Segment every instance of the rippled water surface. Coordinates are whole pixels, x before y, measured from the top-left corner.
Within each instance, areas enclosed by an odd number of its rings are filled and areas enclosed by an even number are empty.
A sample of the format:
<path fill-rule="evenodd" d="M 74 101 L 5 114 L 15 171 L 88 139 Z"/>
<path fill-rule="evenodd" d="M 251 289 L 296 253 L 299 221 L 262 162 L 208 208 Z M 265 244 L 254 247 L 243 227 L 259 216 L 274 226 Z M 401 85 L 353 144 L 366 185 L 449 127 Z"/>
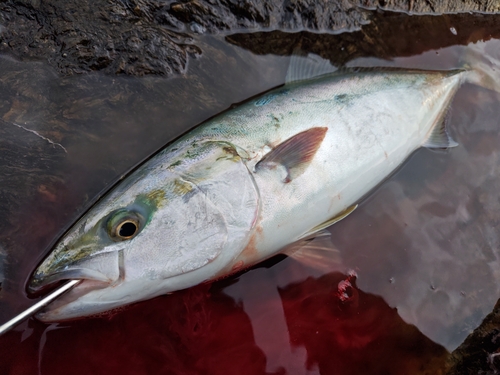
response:
<path fill-rule="evenodd" d="M 407 374 L 440 373 L 448 356 L 485 317 L 500 296 L 500 93 L 466 83 L 459 91 L 450 109 L 450 132 L 460 146 L 444 153 L 420 149 L 399 170 L 372 193 L 353 214 L 330 229 L 335 247 L 341 252 L 342 262 L 329 271 L 314 269 L 280 256 L 235 277 L 146 301 L 97 318 L 46 325 L 31 318 L 0 339 L 1 374 L 201 374 Z M 115 77 L 95 75 L 60 78 L 42 62 L 22 62 L 0 57 L 0 109 L 2 133 L 0 144 L 0 210 L 0 272 L 2 279 L 0 318 L 4 321 L 34 302 L 25 296 L 25 281 L 56 240 L 100 194 L 137 163 L 195 125 L 237 103 L 283 83 L 289 59 L 277 46 L 299 36 L 266 33 L 230 36 L 193 36 L 204 54 L 190 62 L 185 76 L 168 79 Z M 350 66 L 392 66 L 428 69 L 450 69 L 463 66 L 480 42 L 482 57 L 499 57 L 500 41 L 479 28 L 457 44 L 417 39 L 402 43 L 387 56 L 355 56 L 345 62 Z M 303 45 L 318 54 L 324 46 L 345 48 L 340 35 L 307 35 Z M 462 30 L 456 25 L 446 25 L 451 36 Z"/>

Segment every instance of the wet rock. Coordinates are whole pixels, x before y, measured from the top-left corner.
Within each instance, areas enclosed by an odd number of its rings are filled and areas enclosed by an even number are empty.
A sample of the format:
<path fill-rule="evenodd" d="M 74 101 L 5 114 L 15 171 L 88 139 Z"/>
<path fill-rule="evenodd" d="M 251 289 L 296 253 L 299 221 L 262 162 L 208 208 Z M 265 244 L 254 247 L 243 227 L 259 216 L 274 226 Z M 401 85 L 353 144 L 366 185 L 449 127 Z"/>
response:
<path fill-rule="evenodd" d="M 494 12 L 500 10 L 498 3 L 485 0 L 456 2 L 450 1 L 400 0 L 390 1 L 360 0 L 352 2 L 324 0 L 277 1 L 194 0 L 170 3 L 159 0 L 94 1 L 60 0 L 36 1 L 23 1 L 5 0 L 0 3 L 0 53 L 6 53 L 20 59 L 40 59 L 48 61 L 60 74 L 69 75 L 97 71 L 113 74 L 123 74 L 136 76 L 151 75 L 163 75 L 167 76 L 184 72 L 189 56 L 198 56 L 201 52 L 188 34 L 248 31 L 279 30 L 296 31 L 300 30 L 337 32 L 358 30 L 363 25 L 369 24 L 372 12 L 374 8 L 425 14 L 433 14 L 449 12 Z"/>
<path fill-rule="evenodd" d="M 500 300 L 498 300 L 492 312 L 487 316 L 479 327 L 471 334 L 467 338 L 462 345 L 453 352 L 448 360 L 450 368 L 446 375 L 492 375 L 500 373 Z"/>
<path fill-rule="evenodd" d="M 370 22 L 370 10 L 381 9 L 408 12 L 415 14 L 437 14 L 451 12 L 495 12 L 500 10 L 500 4 L 487 1 L 467 1 L 455 2 L 443 0 L 430 2 L 425 0 L 397 0 L 333 1 L 329 0 L 271 1 L 242 1 L 228 0 L 202 1 L 195 0 L 177 2 L 171 5 L 169 12 L 172 16 L 186 24 L 194 23 L 202 26 L 210 32 L 244 29 L 253 31 L 265 29 L 324 31 L 352 31 Z"/>
<path fill-rule="evenodd" d="M 481 12 L 496 12 L 500 11 L 500 3 L 485 0 L 473 1 L 469 0 L 459 1 L 437 0 L 433 1 L 423 0 L 371 0 L 366 2 L 373 6 L 378 6 L 385 9 L 402 10 L 406 10 L 412 13 L 443 13 L 476 11 Z"/>
<path fill-rule="evenodd" d="M 142 88 L 135 88 L 127 82 L 110 81 L 117 74 L 135 76 L 153 75 L 168 76 L 186 72 L 189 59 L 207 51 L 201 47 L 199 34 L 222 34 L 232 43 L 259 54 L 289 55 L 299 42 L 306 51 L 320 54 L 339 65 L 361 56 L 385 58 L 410 55 L 455 44 L 465 44 L 499 35 L 498 15 L 468 14 L 468 11 L 499 11 L 498 3 L 490 1 L 381 1 L 335 2 L 307 1 L 287 2 L 185 1 L 174 3 L 140 0 L 77 2 L 73 0 L 24 1 L 0 0 L 0 52 L 25 61 L 42 60 L 52 68 L 2 64 L 0 79 L 0 153 L 3 161 L 0 171 L 0 210 L 3 214 L 0 224 L 3 245 L 10 261 L 0 274 L 16 269 L 16 283 L 6 284 L 0 298 L 6 300 L 6 292 L 13 298 L 0 307 L 17 304 L 15 297 L 25 294 L 23 281 L 49 247 L 51 238 L 56 238 L 100 190 L 110 186 L 116 176 L 134 165 L 148 153 L 134 143 L 138 134 L 150 132 L 154 124 L 163 124 L 171 133 L 153 133 L 153 151 L 209 115 L 188 120 L 170 101 L 173 96 L 185 98 L 182 110 L 188 113 L 198 110 L 191 97 L 213 99 L 200 101 L 213 111 L 217 103 L 213 94 L 221 91 L 194 78 L 189 87 L 180 85 L 164 94 L 157 92 L 153 81 L 141 80 Z M 460 358 L 470 358 L 473 353 L 480 353 L 486 371 L 495 371 L 497 356 L 487 357 L 480 340 L 478 346 L 469 345 Z M 227 53 L 221 50 L 214 59 L 206 58 L 207 74 L 215 75 L 228 65 Z M 109 75 L 105 84 L 96 84 L 91 74 L 76 82 L 70 77 L 55 83 L 60 77 L 99 72 Z M 466 12 L 459 14 L 410 16 L 404 13 L 374 12 L 376 6 L 391 10 L 419 13 Z M 497 195 L 481 193 L 477 205 L 488 207 L 487 200 L 496 199 Z M 480 223 L 492 223 L 497 216 L 487 217 L 487 211 Z M 173 130 L 183 117 L 185 128 Z M 163 103 L 170 103 L 170 111 L 161 112 Z M 29 253 L 37 254 L 19 266 Z M 91 144 L 96 151 L 81 152 Z M 434 212 L 443 208 L 427 206 L 428 210 Z M 351 31 L 335 35 L 330 32 Z M 329 35 L 317 34 L 328 30 Z"/>
<path fill-rule="evenodd" d="M 261 55 L 271 54 L 287 56 L 292 54 L 294 49 L 298 47 L 303 51 L 316 54 L 331 61 L 335 66 L 341 66 L 354 59 L 361 57 L 375 57 L 383 59 L 416 55 L 428 50 L 444 48 L 453 45 L 465 45 L 479 41 L 500 37 L 500 25 L 497 14 L 446 14 L 439 17 L 431 15 L 423 15 L 416 17 L 399 12 L 376 11 L 372 13 L 371 22 L 357 31 L 335 35 L 327 34 L 319 34 L 307 31 L 293 32 L 286 32 L 279 30 L 265 32 L 245 33 L 237 33 L 226 36 L 226 41 Z"/>
<path fill-rule="evenodd" d="M 368 23 L 368 11 L 350 3 L 338 1 L 327 1 L 304 0 L 296 2 L 280 1 L 263 2 L 258 1 L 184 1 L 172 4 L 169 11 L 172 16 L 186 24 L 199 24 L 209 32 L 244 30 L 278 29 L 293 30 L 306 29 L 320 31 L 332 31 L 357 29 L 362 25 Z"/>
<path fill-rule="evenodd" d="M 150 2 L 68 1 L 51 0 L 51 1 L 8 1 L 0 3 L 0 23 L 3 27 L 0 36 L 0 53 L 7 53 L 21 59 L 46 59 L 62 76 L 93 71 L 102 71 L 109 74 L 124 74 L 138 76 L 150 74 L 167 75 L 184 72 L 189 54 L 195 55 L 200 52 L 190 44 L 187 35 L 171 31 L 154 18 L 165 6 L 162 2 L 148 1 Z"/>
<path fill-rule="evenodd" d="M 2 286 L 5 278 L 5 269 L 7 265 L 7 254 L 5 250 L 1 245 L 0 247 L 0 291 L 2 290 Z M 0 297 L 1 299 L 1 295 Z"/>

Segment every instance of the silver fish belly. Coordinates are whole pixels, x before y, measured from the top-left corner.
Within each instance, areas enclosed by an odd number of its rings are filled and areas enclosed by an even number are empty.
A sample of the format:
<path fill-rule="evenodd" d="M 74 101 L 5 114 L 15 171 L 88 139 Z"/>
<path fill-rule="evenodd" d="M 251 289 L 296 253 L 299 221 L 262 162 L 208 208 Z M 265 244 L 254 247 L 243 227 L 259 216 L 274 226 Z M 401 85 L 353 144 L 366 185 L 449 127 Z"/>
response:
<path fill-rule="evenodd" d="M 228 275 L 276 254 L 289 245 L 312 235 L 347 210 L 392 173 L 418 147 L 448 147 L 452 145 L 443 128 L 445 113 L 466 72 L 458 71 L 371 71 L 329 75 L 285 85 L 213 118 L 168 146 L 120 183 L 74 225 L 34 273 L 30 286 L 33 290 L 62 279 L 84 279 L 76 288 L 50 305 L 38 318 L 47 321 L 65 320 L 98 313 Z"/>

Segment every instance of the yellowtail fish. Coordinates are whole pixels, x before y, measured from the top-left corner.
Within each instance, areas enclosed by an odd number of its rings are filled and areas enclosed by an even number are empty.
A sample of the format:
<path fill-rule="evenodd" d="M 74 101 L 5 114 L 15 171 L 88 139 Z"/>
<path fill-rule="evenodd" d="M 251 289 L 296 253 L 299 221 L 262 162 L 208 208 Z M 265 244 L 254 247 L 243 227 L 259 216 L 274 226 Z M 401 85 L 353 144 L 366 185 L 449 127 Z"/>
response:
<path fill-rule="evenodd" d="M 309 64 L 308 58 L 297 58 L 296 68 L 292 69 L 285 85 L 212 118 L 166 147 L 117 185 L 69 230 L 35 272 L 29 285 L 32 291 L 64 279 L 83 279 L 75 288 L 48 306 L 38 317 L 45 321 L 55 321 L 91 315 L 226 276 L 255 264 L 292 246 L 296 249 L 322 233 L 323 229 L 348 215 L 366 194 L 390 175 L 419 147 L 446 148 L 457 145 L 448 137 L 445 127 L 446 112 L 456 92 L 469 72 L 464 70 L 438 71 L 401 70 L 349 70 L 310 77 L 301 76 L 302 66 Z M 320 68 L 310 70 L 312 76 L 325 71 Z M 301 257 L 307 256 L 307 251 L 301 251 Z"/>

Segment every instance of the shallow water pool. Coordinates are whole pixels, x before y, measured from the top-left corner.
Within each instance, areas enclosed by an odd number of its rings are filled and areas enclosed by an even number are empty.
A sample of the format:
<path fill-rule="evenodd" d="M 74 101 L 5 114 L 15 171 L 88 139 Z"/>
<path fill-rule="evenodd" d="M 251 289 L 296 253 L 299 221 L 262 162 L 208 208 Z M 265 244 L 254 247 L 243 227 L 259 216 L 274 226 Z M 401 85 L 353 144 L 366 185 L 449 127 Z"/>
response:
<path fill-rule="evenodd" d="M 96 318 L 46 325 L 31 318 L 0 339 L 0 372 L 7 374 L 85 374 L 92 373 L 158 374 L 402 374 L 439 373 L 445 370 L 448 353 L 458 347 L 492 308 L 500 295 L 500 167 L 500 93 L 465 83 L 450 108 L 450 133 L 460 146 L 442 153 L 420 149 L 392 176 L 370 195 L 351 216 L 330 228 L 334 244 L 343 261 L 327 271 L 310 268 L 280 256 L 235 277 L 150 300 Z M 499 58 L 500 42 L 489 30 L 436 18 L 436 30 L 415 31 L 414 18 L 404 14 L 390 23 L 409 24 L 414 28 L 400 26 L 399 44 L 372 38 L 373 53 L 344 53 L 354 43 L 368 43 L 362 34 L 261 33 L 228 35 L 193 35 L 194 41 L 203 52 L 199 58 L 190 60 L 186 75 L 173 78 L 135 78 L 94 75 L 61 78 L 42 62 L 22 62 L 0 57 L 1 166 L 0 270 L 3 278 L 0 294 L 0 318 L 4 321 L 34 302 L 25 295 L 26 280 L 57 239 L 100 194 L 136 164 L 195 125 L 237 103 L 283 83 L 291 51 L 297 46 L 350 66 L 391 66 L 426 69 L 460 68 L 479 45 L 484 53 L 478 59 Z M 377 20 L 382 36 L 385 24 Z"/>

